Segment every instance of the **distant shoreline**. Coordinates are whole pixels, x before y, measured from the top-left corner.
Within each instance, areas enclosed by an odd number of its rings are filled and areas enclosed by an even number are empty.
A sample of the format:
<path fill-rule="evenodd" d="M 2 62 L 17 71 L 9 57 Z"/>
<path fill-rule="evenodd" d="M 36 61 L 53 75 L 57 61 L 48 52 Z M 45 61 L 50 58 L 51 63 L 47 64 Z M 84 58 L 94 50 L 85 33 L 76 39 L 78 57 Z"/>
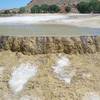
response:
<path fill-rule="evenodd" d="M 5 17 L 0 17 L 0 24 L 4 23 L 5 24 L 10 24 L 8 23 L 13 24 L 60 24 L 69 25 L 81 27 L 96 28 L 100 28 L 100 15 L 98 14 L 76 14 L 72 13 L 66 14 L 60 14 L 57 13 L 53 14 L 19 14 L 13 15 L 10 17 L 11 16 Z"/>

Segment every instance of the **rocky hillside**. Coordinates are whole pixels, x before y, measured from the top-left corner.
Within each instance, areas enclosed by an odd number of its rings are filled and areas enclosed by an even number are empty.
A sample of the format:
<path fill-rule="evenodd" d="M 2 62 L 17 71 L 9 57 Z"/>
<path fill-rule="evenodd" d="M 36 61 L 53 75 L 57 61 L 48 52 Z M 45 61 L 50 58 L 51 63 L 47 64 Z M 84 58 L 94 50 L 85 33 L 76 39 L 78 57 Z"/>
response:
<path fill-rule="evenodd" d="M 71 12 L 77 13 L 78 12 L 75 5 L 79 2 L 82 1 L 90 1 L 88 0 L 31 0 L 27 5 L 28 11 L 30 11 L 30 7 L 31 8 L 35 5 L 39 5 L 46 4 L 51 5 L 55 4 L 59 6 L 61 9 L 60 13 L 61 12 L 63 12 L 64 14 L 65 10 L 64 10 L 66 6 L 71 6 Z"/>
<path fill-rule="evenodd" d="M 72 4 L 70 5 L 75 4 L 76 4 L 81 1 L 89 1 L 87 0 L 32 0 L 31 3 L 30 1 L 28 5 L 30 6 L 37 5 L 48 4 L 49 5 L 56 4 L 60 6 L 65 5 Z"/>
<path fill-rule="evenodd" d="M 27 55 L 36 54 L 43 54 L 54 53 L 58 53 L 75 54 L 80 54 L 91 53 L 100 52 L 100 37 L 98 36 L 89 36 L 73 37 L 10 37 L 4 36 L 6 37 L 1 36 L 0 39 L 0 50 L 10 50 L 14 52 L 22 52 L 24 54 L 29 54 Z"/>
<path fill-rule="evenodd" d="M 32 1 L 28 3 L 27 8 L 29 8 L 29 10 L 32 6 L 37 5 L 47 4 L 50 5 L 56 4 L 57 5 L 61 8 L 61 11 L 59 12 L 66 12 L 64 10 L 67 5 L 68 5 L 72 6 L 72 12 L 77 12 L 75 6 L 73 5 L 76 5 L 78 1 L 79 2 L 81 0 L 32 0 Z"/>

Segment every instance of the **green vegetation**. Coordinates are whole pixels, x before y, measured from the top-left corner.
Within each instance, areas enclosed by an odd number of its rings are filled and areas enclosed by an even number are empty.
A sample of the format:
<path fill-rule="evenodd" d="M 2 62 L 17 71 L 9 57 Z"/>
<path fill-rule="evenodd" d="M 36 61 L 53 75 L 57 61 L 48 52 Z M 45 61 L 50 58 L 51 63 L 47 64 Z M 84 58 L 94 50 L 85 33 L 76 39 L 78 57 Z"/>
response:
<path fill-rule="evenodd" d="M 92 0 L 90 3 L 90 8 L 92 12 L 96 13 L 100 13 L 100 1 L 96 0 Z"/>
<path fill-rule="evenodd" d="M 41 7 L 41 12 L 43 13 L 47 13 L 49 8 L 49 5 L 45 4 L 41 5 L 40 9 Z"/>
<path fill-rule="evenodd" d="M 41 8 L 37 5 L 33 6 L 31 9 L 31 13 L 41 13 Z"/>
<path fill-rule="evenodd" d="M 83 2 L 83 1 L 79 3 L 78 2 L 77 9 L 78 9 L 80 13 L 100 13 L 100 1 L 96 0 L 92 0 L 88 2 Z"/>
<path fill-rule="evenodd" d="M 67 6 L 65 8 L 66 12 L 70 12 L 71 11 L 71 7 Z"/>
<path fill-rule="evenodd" d="M 2 13 L 5 14 L 9 14 L 11 12 L 8 10 L 6 10 Z"/>
<path fill-rule="evenodd" d="M 52 13 L 56 13 L 60 11 L 60 10 L 59 6 L 55 5 L 50 5 L 49 8 L 49 12 Z"/>
<path fill-rule="evenodd" d="M 55 5 L 50 5 L 44 4 L 40 6 L 36 5 L 34 5 L 31 9 L 31 13 L 56 13 L 60 11 L 60 10 L 59 6 Z"/>
<path fill-rule="evenodd" d="M 25 7 L 21 7 L 19 10 L 19 13 L 25 13 L 26 11 Z"/>
<path fill-rule="evenodd" d="M 78 9 L 80 13 L 90 13 L 91 11 L 90 10 L 89 3 L 87 2 L 81 2 L 77 5 L 77 9 Z"/>

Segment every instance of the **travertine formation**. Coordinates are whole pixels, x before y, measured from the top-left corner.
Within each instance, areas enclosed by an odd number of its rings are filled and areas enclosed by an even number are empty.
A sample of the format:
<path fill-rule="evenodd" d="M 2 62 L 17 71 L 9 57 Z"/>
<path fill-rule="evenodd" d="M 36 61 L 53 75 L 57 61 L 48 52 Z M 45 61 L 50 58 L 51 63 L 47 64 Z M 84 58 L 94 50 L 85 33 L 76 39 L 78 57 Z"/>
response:
<path fill-rule="evenodd" d="M 100 100 L 100 53 L 88 54 L 81 55 L 79 54 L 77 55 L 73 54 L 71 55 L 62 53 L 48 54 L 28 55 L 22 55 L 24 54 L 8 51 L 3 51 L 1 52 L 0 53 L 0 100 Z"/>
<path fill-rule="evenodd" d="M 0 39 L 0 50 L 10 50 L 14 52 L 22 52 L 24 54 L 29 55 L 40 54 L 57 53 L 76 54 L 80 54 L 91 53 L 95 53 L 100 51 L 100 37 L 98 36 L 88 36 L 72 37 L 17 37 L 5 36 L 1 36 Z"/>

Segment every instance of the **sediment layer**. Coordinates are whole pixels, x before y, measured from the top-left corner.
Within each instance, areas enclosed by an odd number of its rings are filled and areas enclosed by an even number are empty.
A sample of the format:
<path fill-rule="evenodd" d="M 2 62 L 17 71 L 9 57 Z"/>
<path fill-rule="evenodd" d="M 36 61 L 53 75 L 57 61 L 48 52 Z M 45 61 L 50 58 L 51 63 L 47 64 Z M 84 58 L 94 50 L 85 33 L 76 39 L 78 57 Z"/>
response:
<path fill-rule="evenodd" d="M 88 36 L 72 37 L 22 37 L 0 36 L 0 50 L 10 50 L 14 52 L 22 52 L 24 54 L 28 55 L 32 54 L 32 55 L 36 54 L 40 54 L 55 53 L 63 53 L 63 52 L 67 54 L 78 54 L 93 53 L 100 52 L 100 36 Z"/>

